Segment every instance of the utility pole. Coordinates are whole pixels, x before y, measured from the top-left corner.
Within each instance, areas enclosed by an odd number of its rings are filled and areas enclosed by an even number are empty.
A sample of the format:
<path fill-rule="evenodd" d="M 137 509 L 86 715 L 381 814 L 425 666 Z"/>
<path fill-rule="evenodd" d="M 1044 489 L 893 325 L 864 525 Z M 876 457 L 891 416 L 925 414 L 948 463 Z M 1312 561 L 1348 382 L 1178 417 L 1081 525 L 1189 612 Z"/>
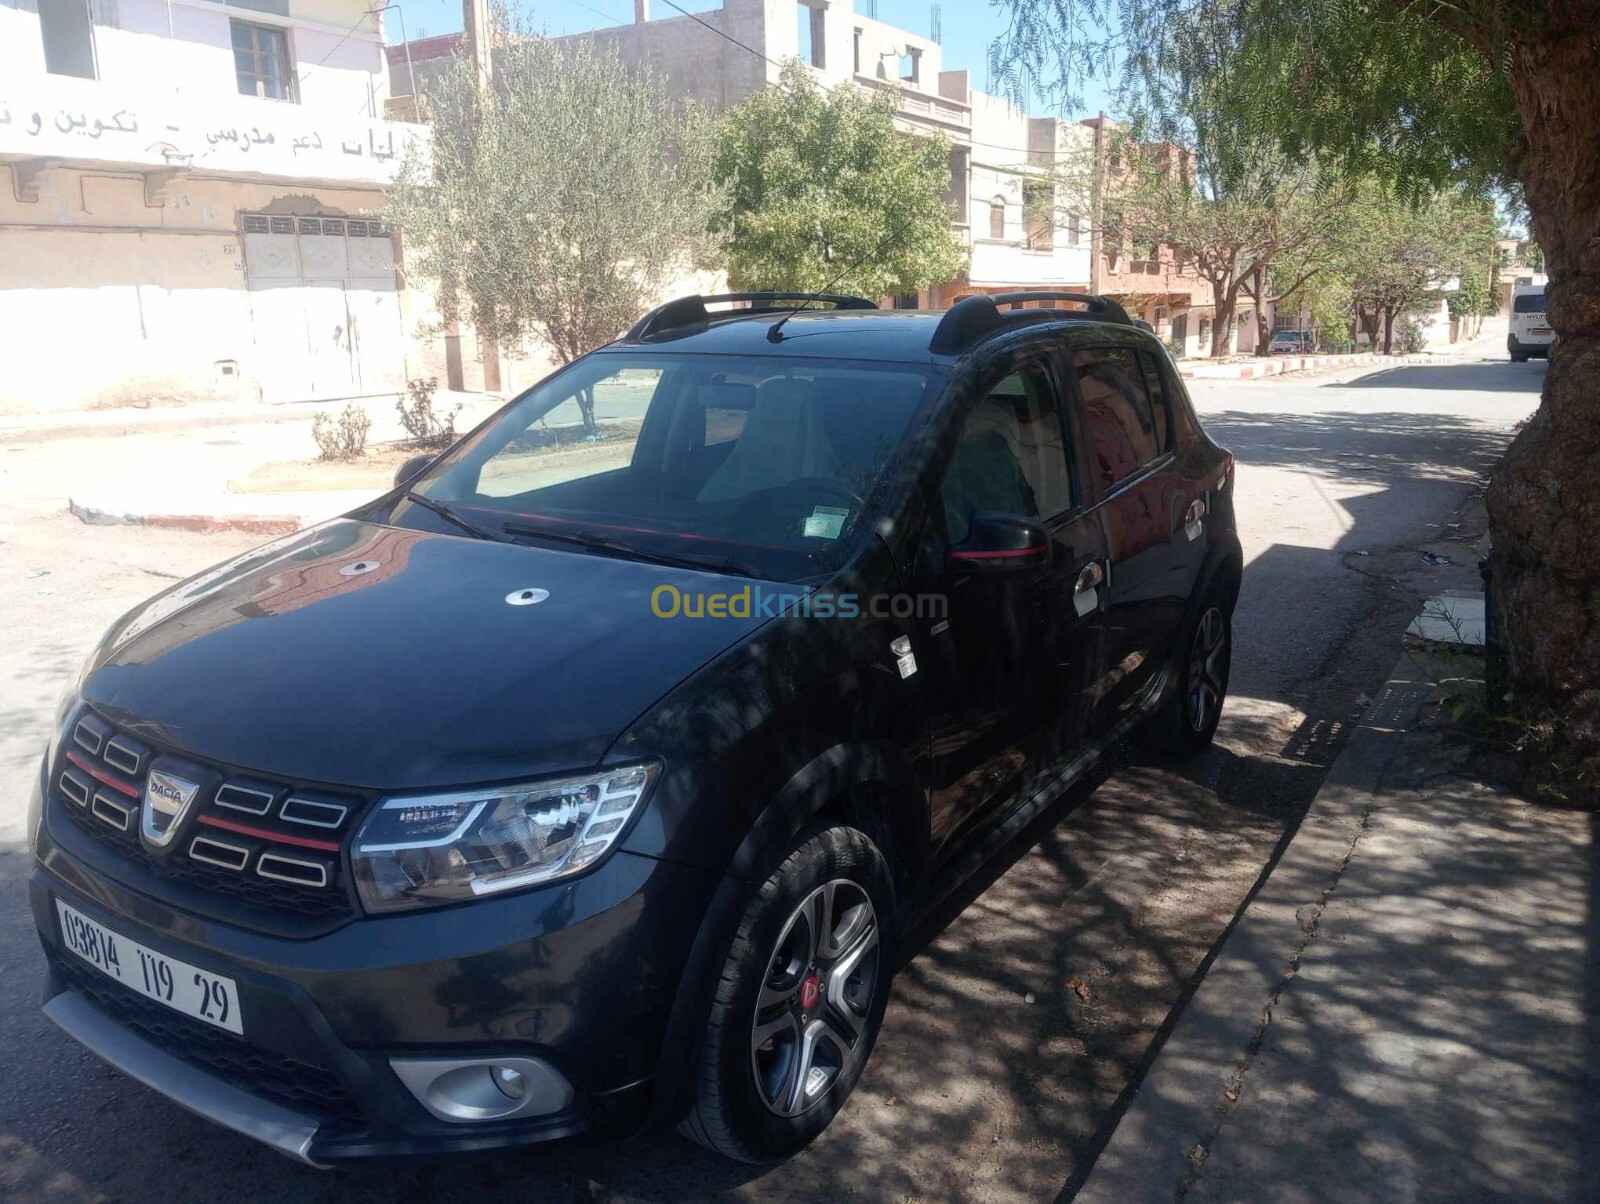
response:
<path fill-rule="evenodd" d="M 1091 187 L 1090 252 L 1091 257 L 1089 293 L 1098 296 L 1102 290 L 1102 279 L 1101 258 L 1103 238 L 1102 232 L 1103 200 L 1105 115 L 1102 109 L 1098 114 L 1094 128 L 1093 147 L 1093 161 Z"/>
<path fill-rule="evenodd" d="M 487 0 L 463 0 L 463 27 L 468 53 L 473 63 L 477 83 L 480 90 L 487 87 L 491 78 L 490 20 Z"/>

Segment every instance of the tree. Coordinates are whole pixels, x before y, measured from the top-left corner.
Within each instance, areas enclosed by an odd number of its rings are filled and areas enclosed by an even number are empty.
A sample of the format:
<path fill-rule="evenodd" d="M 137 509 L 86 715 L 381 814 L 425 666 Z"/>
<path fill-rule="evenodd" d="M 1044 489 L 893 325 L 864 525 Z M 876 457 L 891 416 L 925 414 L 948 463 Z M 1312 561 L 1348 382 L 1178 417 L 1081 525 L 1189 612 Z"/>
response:
<path fill-rule="evenodd" d="M 1008 80 L 1056 78 L 1063 97 L 1119 53 L 1131 78 L 1166 55 L 1174 34 L 1201 22 L 1223 20 L 1236 27 L 1253 76 L 1276 102 L 1260 130 L 1290 154 L 1311 153 L 1358 174 L 1373 171 L 1414 194 L 1466 179 L 1520 189 L 1550 275 L 1548 317 L 1557 335 L 1538 413 L 1517 436 L 1491 481 L 1488 502 L 1495 552 L 1494 603 L 1501 651 L 1516 700 L 1524 710 L 1558 716 L 1557 757 L 1573 764 L 1600 764 L 1600 556 L 1595 555 L 1594 516 L 1600 514 L 1600 291 L 1596 233 L 1600 228 L 1600 160 L 1593 135 L 1600 126 L 1600 5 L 1588 0 L 1495 0 L 1418 4 L 1411 0 L 1004 0 L 1012 19 L 993 56 Z"/>
<path fill-rule="evenodd" d="M 584 41 L 563 45 L 542 37 L 502 30 L 495 49 L 493 83 L 480 90 L 471 61 L 463 56 L 427 91 L 426 114 L 433 126 L 431 157 L 413 153 L 403 164 L 391 197 L 391 212 L 407 243 L 407 271 L 435 282 L 439 314 L 445 322 L 465 321 L 509 349 L 531 336 L 545 343 L 562 364 L 615 337 L 654 302 L 672 279 L 707 252 L 707 225 L 718 195 L 709 182 L 710 132 L 708 121 L 691 110 L 675 111 L 661 83 L 647 71 L 629 71 L 615 54 Z M 593 396 L 579 397 L 586 427 L 594 434 Z"/>
<path fill-rule="evenodd" d="M 797 59 L 784 67 L 780 81 L 727 113 L 719 125 L 713 173 L 726 195 L 713 227 L 727 239 L 730 284 L 737 288 L 842 291 L 872 297 L 914 292 L 965 273 L 968 255 L 952 230 L 953 206 L 946 198 L 950 187 L 949 144 L 944 138 L 908 134 L 896 129 L 892 96 L 843 86 L 824 93 Z"/>
<path fill-rule="evenodd" d="M 1416 311 L 1424 298 L 1444 289 L 1450 282 L 1481 271 L 1494 236 L 1493 211 L 1484 200 L 1455 192 L 1443 193 L 1422 204 L 1402 201 L 1369 188 L 1360 202 L 1349 209 L 1356 236 L 1348 261 L 1354 308 L 1376 346 L 1380 330 L 1384 354 L 1392 353 L 1397 320 Z"/>

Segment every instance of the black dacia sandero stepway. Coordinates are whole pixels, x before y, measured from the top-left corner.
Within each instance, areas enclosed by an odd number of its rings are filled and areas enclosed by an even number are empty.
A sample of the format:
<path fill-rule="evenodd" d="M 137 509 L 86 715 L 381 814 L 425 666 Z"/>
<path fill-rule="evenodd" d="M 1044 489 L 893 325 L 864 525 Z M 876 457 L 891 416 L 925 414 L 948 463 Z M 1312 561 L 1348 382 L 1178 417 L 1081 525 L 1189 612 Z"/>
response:
<path fill-rule="evenodd" d="M 490 1148 L 669 1125 L 738 1160 L 780 1160 L 819 1134 L 861 1076 L 887 1004 L 896 935 L 1134 730 L 1179 753 L 1211 740 L 1227 688 L 1232 614 L 1242 569 L 1232 507 L 1233 459 L 1203 433 L 1165 349 L 1110 300 L 1071 294 L 971 296 L 943 314 L 881 311 L 858 297 L 746 294 L 677 300 L 530 390 L 438 457 L 405 465 L 392 492 L 354 513 L 268 545 L 180 584 L 117 622 L 62 699 L 34 798 L 31 904 L 50 969 L 45 1012 L 77 1041 L 183 1106 L 309 1163 Z"/>

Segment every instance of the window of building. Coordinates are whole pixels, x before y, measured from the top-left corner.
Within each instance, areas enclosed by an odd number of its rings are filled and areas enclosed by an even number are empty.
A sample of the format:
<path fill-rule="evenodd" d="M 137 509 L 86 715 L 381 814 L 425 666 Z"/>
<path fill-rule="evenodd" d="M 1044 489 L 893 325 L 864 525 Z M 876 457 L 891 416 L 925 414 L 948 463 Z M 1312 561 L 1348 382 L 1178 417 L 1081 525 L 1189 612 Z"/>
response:
<path fill-rule="evenodd" d="M 88 0 L 38 0 L 38 11 L 46 71 L 53 74 L 93 79 L 97 76 L 93 28 Z"/>
<path fill-rule="evenodd" d="M 1034 363 L 1001 379 L 968 415 L 945 476 L 942 488 L 947 539 L 954 545 L 966 539 L 973 515 L 987 511 L 1014 514 L 1026 518 L 1047 519 L 1072 507 L 1071 481 L 1054 380 L 1044 363 Z"/>
<path fill-rule="evenodd" d="M 1031 181 L 1024 184 L 1024 217 L 1027 248 L 1038 251 L 1050 251 L 1054 249 L 1055 218 L 1053 186 L 1047 181 Z"/>
<path fill-rule="evenodd" d="M 1091 348 L 1074 353 L 1073 361 L 1086 429 L 1092 446 L 1092 467 L 1103 493 L 1157 458 L 1165 443 L 1165 426 L 1158 427 L 1155 412 L 1138 354 L 1128 348 Z"/>
<path fill-rule="evenodd" d="M 1005 227 L 1006 219 L 1006 205 L 1003 198 L 997 197 L 990 202 L 989 221 L 989 238 L 1002 241 L 1006 235 Z"/>
<path fill-rule="evenodd" d="M 971 222 L 969 177 L 970 169 L 970 149 L 963 147 L 952 147 L 949 154 L 950 184 L 945 199 L 954 206 L 956 224 L 967 225 Z"/>
<path fill-rule="evenodd" d="M 900 61 L 900 77 L 902 81 L 915 85 L 920 83 L 920 73 L 921 49 L 909 46 Z"/>
<path fill-rule="evenodd" d="M 853 30 L 853 70 L 855 74 L 861 74 L 861 54 L 863 31 L 860 27 Z"/>
<path fill-rule="evenodd" d="M 893 305 L 894 309 L 903 309 L 914 310 L 919 308 L 919 294 L 915 292 L 909 292 L 896 295 Z"/>
<path fill-rule="evenodd" d="M 797 9 L 799 43 L 799 57 L 813 67 L 820 69 L 825 68 L 825 8 L 813 6 L 805 0 L 798 0 Z"/>
<path fill-rule="evenodd" d="M 1082 215 L 1077 213 L 1070 213 L 1067 217 L 1066 227 L 1068 244 L 1072 246 L 1080 245 L 1082 234 Z"/>
<path fill-rule="evenodd" d="M 292 101 L 296 99 L 294 80 L 289 58 L 286 32 L 280 28 L 234 20 L 230 22 L 238 88 L 241 94 L 267 99 Z"/>

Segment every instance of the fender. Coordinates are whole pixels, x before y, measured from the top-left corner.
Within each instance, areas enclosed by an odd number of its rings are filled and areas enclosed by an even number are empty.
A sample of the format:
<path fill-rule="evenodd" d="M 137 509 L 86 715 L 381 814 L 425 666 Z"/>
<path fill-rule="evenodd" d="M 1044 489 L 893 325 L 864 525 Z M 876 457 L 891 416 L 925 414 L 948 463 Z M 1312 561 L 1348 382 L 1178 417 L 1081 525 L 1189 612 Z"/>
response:
<path fill-rule="evenodd" d="M 1152 712 L 1166 702 L 1178 678 L 1176 668 L 1185 654 L 1193 627 L 1198 621 L 1200 603 L 1207 595 L 1217 577 L 1225 571 L 1232 571 L 1234 583 L 1229 610 L 1236 601 L 1243 568 L 1242 548 L 1235 531 L 1229 530 L 1210 539 L 1206 558 L 1185 606 L 1182 627 L 1183 637 L 1174 643 L 1172 657 L 1163 671 L 1163 678 L 1158 697 L 1149 704 Z"/>
<path fill-rule="evenodd" d="M 895 881 L 920 881 L 925 876 L 929 851 L 926 804 L 909 765 L 889 748 L 867 744 L 837 744 L 825 749 L 796 771 L 759 815 L 732 858 L 697 933 L 666 1026 L 650 1109 L 642 1131 L 659 1131 L 677 1123 L 690 1107 L 701 1037 L 721 971 L 721 961 L 749 901 L 774 866 L 775 855 L 831 805 L 866 786 L 890 799 L 890 814 L 881 818 L 892 827 L 896 848 L 884 852 L 901 870 Z"/>

